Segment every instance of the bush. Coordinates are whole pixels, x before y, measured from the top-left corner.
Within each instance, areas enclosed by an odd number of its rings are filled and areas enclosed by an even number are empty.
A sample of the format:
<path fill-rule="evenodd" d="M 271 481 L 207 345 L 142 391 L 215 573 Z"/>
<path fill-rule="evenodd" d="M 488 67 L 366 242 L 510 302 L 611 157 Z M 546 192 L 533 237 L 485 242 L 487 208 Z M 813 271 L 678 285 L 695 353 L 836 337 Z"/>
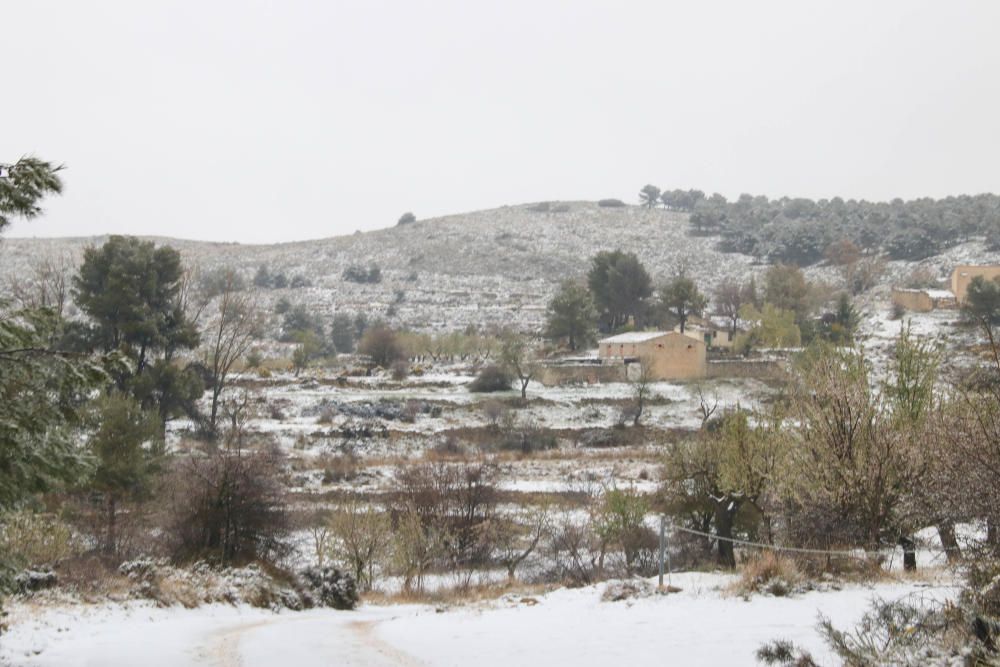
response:
<path fill-rule="evenodd" d="M 366 269 L 359 265 L 351 265 L 346 268 L 342 274 L 343 279 L 350 282 L 361 283 L 378 283 L 382 281 L 381 268 L 373 264 Z"/>
<path fill-rule="evenodd" d="M 387 561 L 387 554 L 392 541 L 393 532 L 389 513 L 377 508 L 354 500 L 333 515 L 328 525 L 332 538 L 329 554 L 332 559 L 348 568 L 354 582 L 369 591 L 374 586 L 375 574 Z"/>
<path fill-rule="evenodd" d="M 607 199 L 602 199 L 597 202 L 600 207 L 611 208 L 625 207 L 625 204 L 622 200 L 611 198 Z"/>
<path fill-rule="evenodd" d="M 486 393 L 505 391 L 510 390 L 513 377 L 502 367 L 495 365 L 488 365 L 481 370 L 477 376 L 468 386 L 469 392 Z"/>
<path fill-rule="evenodd" d="M 490 429 L 495 431 L 499 429 L 501 424 L 507 420 L 510 410 L 504 403 L 498 400 L 490 400 L 483 403 L 481 407 L 483 415 L 486 419 Z"/>
<path fill-rule="evenodd" d="M 557 448 L 558 444 L 557 438 L 550 432 L 529 421 L 506 426 L 496 445 L 498 449 L 508 451 L 516 451 L 526 454 Z"/>
<path fill-rule="evenodd" d="M 313 605 L 329 607 L 342 610 L 353 610 L 359 601 L 359 596 L 355 579 L 350 574 L 342 572 L 337 568 L 327 567 L 310 567 L 302 571 L 299 576 L 303 585 L 312 596 Z"/>
<path fill-rule="evenodd" d="M 322 483 L 329 484 L 353 480 L 357 477 L 360 469 L 360 465 L 356 456 L 350 454 L 333 456 L 321 461 L 323 472 Z"/>
<path fill-rule="evenodd" d="M 754 593 L 766 593 L 779 597 L 786 596 L 796 591 L 804 583 L 804 578 L 795 561 L 788 557 L 777 554 L 772 551 L 766 551 L 744 563 L 739 581 L 735 584 L 737 593 L 747 597 Z"/>
<path fill-rule="evenodd" d="M 399 219 L 396 226 L 401 226 L 414 223 L 416 222 L 416 216 L 411 212 L 405 212 Z"/>
<path fill-rule="evenodd" d="M 395 362 L 406 360 L 406 355 L 397 335 L 392 329 L 382 326 L 376 326 L 366 330 L 357 347 L 358 353 L 370 357 L 371 365 L 383 368 L 390 368 Z"/>
<path fill-rule="evenodd" d="M 193 454 L 177 465 L 170 489 L 172 493 L 171 519 L 168 531 L 175 558 L 202 558 L 222 564 L 239 564 L 257 560 L 270 561 L 284 555 L 288 548 L 285 539 L 289 530 L 281 472 L 282 454 L 275 448 L 260 452 L 249 452 L 237 446 L 226 446 L 203 455 Z"/>
<path fill-rule="evenodd" d="M 404 381 L 409 375 L 409 363 L 405 360 L 401 359 L 394 362 L 391 367 L 391 376 L 394 381 Z"/>
<path fill-rule="evenodd" d="M 553 530 L 548 554 L 553 566 L 554 578 L 571 586 L 584 586 L 593 583 L 603 575 L 603 568 L 604 547 L 596 537 L 590 523 L 581 523 L 568 518 L 555 525 Z"/>
<path fill-rule="evenodd" d="M 482 563 L 487 560 L 491 549 L 483 540 L 488 531 L 484 531 L 493 517 L 499 496 L 496 484 L 497 468 L 486 464 L 472 465 L 437 464 L 402 467 L 395 475 L 397 513 L 413 513 L 422 521 L 424 530 L 437 533 L 437 537 L 443 539 L 441 556 L 447 556 L 449 563 Z M 423 539 L 408 543 L 407 549 L 418 549 L 423 543 Z M 429 534 L 425 538 L 435 537 Z"/>
<path fill-rule="evenodd" d="M 50 567 L 77 553 L 79 548 L 70 526 L 51 514 L 41 514 L 28 511 L 18 511 L 5 514 L 0 521 L 0 552 L 17 566 L 32 569 Z"/>
<path fill-rule="evenodd" d="M 649 510 L 649 503 L 645 496 L 638 493 L 633 489 L 620 489 L 612 488 L 605 491 L 596 515 L 594 530 L 604 545 L 620 549 L 624 557 L 626 574 L 643 573 L 650 565 L 650 553 L 656 551 L 658 540 L 652 530 L 644 525 L 645 517 Z"/>

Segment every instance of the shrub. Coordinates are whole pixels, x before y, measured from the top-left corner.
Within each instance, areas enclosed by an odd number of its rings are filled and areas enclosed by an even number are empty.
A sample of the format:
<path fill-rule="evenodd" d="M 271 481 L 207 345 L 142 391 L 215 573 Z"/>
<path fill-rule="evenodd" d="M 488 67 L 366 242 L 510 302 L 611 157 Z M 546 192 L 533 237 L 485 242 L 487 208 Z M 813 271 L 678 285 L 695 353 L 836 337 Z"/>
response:
<path fill-rule="evenodd" d="M 263 358 L 261 352 L 256 349 L 252 349 L 247 355 L 245 361 L 245 368 L 249 370 L 260 369 L 263 363 Z"/>
<path fill-rule="evenodd" d="M 636 572 L 641 572 L 649 566 L 649 556 L 650 546 L 655 551 L 658 539 L 650 539 L 652 532 L 644 523 L 645 517 L 649 510 L 649 501 L 633 489 L 620 489 L 612 488 L 605 491 L 595 519 L 595 531 L 605 545 L 619 548 L 624 556 L 626 573 L 630 575 Z"/>
<path fill-rule="evenodd" d="M 392 364 L 391 369 L 391 376 L 394 381 L 404 381 L 409 375 L 409 365 L 407 361 L 403 359 L 399 359 Z"/>
<path fill-rule="evenodd" d="M 447 555 L 450 563 L 482 563 L 489 557 L 489 545 L 483 543 L 484 529 L 493 517 L 499 495 L 496 484 L 497 468 L 491 465 L 459 465 L 443 464 L 402 467 L 395 475 L 397 513 L 415 513 L 423 523 L 426 530 L 447 535 L 443 555 Z"/>
<path fill-rule="evenodd" d="M 462 457 L 468 454 L 467 449 L 458 439 L 454 434 L 448 434 L 442 441 L 433 446 L 430 452 L 437 456 L 446 458 L 457 457 Z"/>
<path fill-rule="evenodd" d="M 359 600 L 357 585 L 354 577 L 335 568 L 325 566 L 323 567 L 309 567 L 300 573 L 299 577 L 303 585 L 313 597 L 312 601 L 314 605 L 329 607 L 342 610 L 351 610 L 355 608 Z"/>
<path fill-rule="evenodd" d="M 937 273 L 931 266 L 921 265 L 914 268 L 904 280 L 903 285 L 905 288 L 916 289 L 932 289 L 940 287 L 940 281 Z"/>
<path fill-rule="evenodd" d="M 598 201 L 598 206 L 608 208 L 613 208 L 624 207 L 625 203 L 621 200 L 612 198 L 602 199 Z"/>
<path fill-rule="evenodd" d="M 445 546 L 450 540 L 447 528 L 442 522 L 435 520 L 424 520 L 413 508 L 409 508 L 400 515 L 393 534 L 393 547 L 391 551 L 395 568 L 403 578 L 403 587 L 404 591 L 422 590 L 424 576 L 433 563 L 445 553 Z"/>
<path fill-rule="evenodd" d="M 491 430 L 498 430 L 502 421 L 504 421 L 510 411 L 507 405 L 497 400 L 490 400 L 483 403 L 481 407 L 484 416 Z"/>
<path fill-rule="evenodd" d="M 488 365 L 481 370 L 477 376 L 468 386 L 469 391 L 479 393 L 486 393 L 504 391 L 510 390 L 513 379 L 511 375 L 502 367 L 495 365 Z"/>
<path fill-rule="evenodd" d="M 790 558 L 771 551 L 766 551 L 744 563 L 739 581 L 735 584 L 737 593 L 746 596 L 756 593 L 766 593 L 779 597 L 789 595 L 802 585 L 804 578 L 795 561 Z"/>
<path fill-rule="evenodd" d="M 171 520 L 168 528 L 175 558 L 203 558 L 223 564 L 243 563 L 257 560 L 270 561 L 287 552 L 285 538 L 289 530 L 281 475 L 282 455 L 276 447 L 260 452 L 247 451 L 238 446 L 231 445 L 210 452 L 205 455 L 192 454 L 177 465 L 171 486 Z"/>
<path fill-rule="evenodd" d="M 357 457 L 349 454 L 335 456 L 329 457 L 322 462 L 323 472 L 322 483 L 329 484 L 346 481 L 351 481 L 357 477 L 360 466 Z"/>
<path fill-rule="evenodd" d="M 350 570 L 354 581 L 366 590 L 370 590 L 374 586 L 375 571 L 387 562 L 386 555 L 391 544 L 393 532 L 389 514 L 381 509 L 361 504 L 354 501 L 332 516 L 329 525 L 333 538 L 329 554 L 332 559 L 342 564 Z"/>
<path fill-rule="evenodd" d="M 518 424 L 512 424 L 505 427 L 501 436 L 496 445 L 498 449 L 509 451 L 518 451 L 524 454 L 529 454 L 539 451 L 554 449 L 558 446 L 557 438 L 550 432 L 529 421 Z"/>
<path fill-rule="evenodd" d="M 554 527 L 548 549 L 554 577 L 570 586 L 584 586 L 592 583 L 603 575 L 604 547 L 596 537 L 589 522 L 583 523 L 566 518 Z"/>
<path fill-rule="evenodd" d="M 378 283 L 382 281 L 381 268 L 373 264 L 366 269 L 359 265 L 350 265 L 343 271 L 342 276 L 344 280 L 357 283 Z"/>
<path fill-rule="evenodd" d="M 25 510 L 4 514 L 0 526 L 0 552 L 18 566 L 32 569 L 43 567 L 50 567 L 80 551 L 71 527 L 53 515 L 36 513 Z"/>
<path fill-rule="evenodd" d="M 405 353 L 396 333 L 392 329 L 382 326 L 376 326 L 366 330 L 359 343 L 357 349 L 358 353 L 369 357 L 372 366 L 384 368 L 390 368 L 395 362 L 405 360 Z"/>
<path fill-rule="evenodd" d="M 406 212 L 398 219 L 397 226 L 401 226 L 414 223 L 416 219 L 415 215 L 411 212 Z"/>

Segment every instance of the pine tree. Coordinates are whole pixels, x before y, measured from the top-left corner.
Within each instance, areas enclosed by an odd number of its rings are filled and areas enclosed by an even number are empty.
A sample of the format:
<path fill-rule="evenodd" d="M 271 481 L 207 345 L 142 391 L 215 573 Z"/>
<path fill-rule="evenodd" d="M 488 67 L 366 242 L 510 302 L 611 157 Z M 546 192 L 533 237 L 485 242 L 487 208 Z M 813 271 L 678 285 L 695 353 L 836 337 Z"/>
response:
<path fill-rule="evenodd" d="M 585 286 L 576 281 L 568 280 L 563 282 L 548 305 L 546 315 L 546 337 L 552 340 L 566 340 L 570 350 L 575 351 L 581 346 L 587 345 L 593 342 L 595 325 L 597 314 L 591 297 Z"/>

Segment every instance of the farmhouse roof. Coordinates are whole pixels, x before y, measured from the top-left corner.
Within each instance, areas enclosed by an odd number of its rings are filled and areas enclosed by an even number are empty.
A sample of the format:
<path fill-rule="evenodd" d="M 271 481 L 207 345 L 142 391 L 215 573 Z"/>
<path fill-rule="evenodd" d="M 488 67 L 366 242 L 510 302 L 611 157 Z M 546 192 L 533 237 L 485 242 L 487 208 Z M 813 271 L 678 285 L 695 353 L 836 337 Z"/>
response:
<path fill-rule="evenodd" d="M 600 340 L 600 344 L 623 344 L 644 342 L 650 340 L 664 336 L 671 332 L 659 331 L 648 331 L 644 332 L 628 332 Z"/>
<path fill-rule="evenodd" d="M 892 288 L 897 292 L 906 293 L 924 294 L 933 299 L 952 299 L 956 297 L 953 292 L 949 290 L 940 289 L 918 288 L 903 288 L 896 287 Z"/>

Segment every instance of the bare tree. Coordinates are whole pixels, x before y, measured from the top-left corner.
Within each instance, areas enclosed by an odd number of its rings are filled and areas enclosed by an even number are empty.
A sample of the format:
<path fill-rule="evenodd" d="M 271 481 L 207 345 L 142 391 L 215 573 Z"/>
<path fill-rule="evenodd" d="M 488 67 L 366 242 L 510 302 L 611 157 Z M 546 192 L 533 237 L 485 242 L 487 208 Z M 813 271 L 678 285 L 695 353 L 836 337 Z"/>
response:
<path fill-rule="evenodd" d="M 739 323 L 741 309 L 748 304 L 756 305 L 757 298 L 755 285 L 753 280 L 742 284 L 735 281 L 730 278 L 726 278 L 716 286 L 714 294 L 714 303 L 717 314 L 724 316 L 730 321 L 730 334 L 735 337 Z"/>
<path fill-rule="evenodd" d="M 501 360 L 504 366 L 519 379 L 522 399 L 526 399 L 526 388 L 539 369 L 539 365 L 534 355 L 534 351 L 525 338 L 509 332 L 504 337 L 501 348 Z"/>
<path fill-rule="evenodd" d="M 711 399 L 706 398 L 702 385 L 697 385 L 693 392 L 699 403 L 698 411 L 701 417 L 700 430 L 704 430 L 710 419 L 716 412 L 719 406 L 719 399 L 717 394 L 713 394 Z"/>
<path fill-rule="evenodd" d="M 328 524 L 333 538 L 328 547 L 333 558 L 347 566 L 362 589 L 369 590 L 373 587 L 376 568 L 386 562 L 386 555 L 392 543 L 393 533 L 389 513 L 378 508 L 360 502 L 355 498 L 341 510 L 335 513 Z"/>
<path fill-rule="evenodd" d="M 64 254 L 44 256 L 34 264 L 32 271 L 26 276 L 12 276 L 8 282 L 8 290 L 14 301 L 24 308 L 47 308 L 53 310 L 60 319 L 63 317 L 69 294 L 71 278 L 75 268 L 72 255 Z"/>
<path fill-rule="evenodd" d="M 211 392 L 212 398 L 209 426 L 211 432 L 216 432 L 219 402 L 220 397 L 227 384 L 233 365 L 245 356 L 259 335 L 262 319 L 258 308 L 255 292 L 237 291 L 233 272 L 229 272 L 223 289 L 218 299 L 218 313 L 210 328 L 210 337 L 207 341 L 205 361 L 211 374 L 212 380 Z"/>
<path fill-rule="evenodd" d="M 652 391 L 651 384 L 653 379 L 652 374 L 652 359 L 648 357 L 642 357 L 638 363 L 638 372 L 631 381 L 633 397 L 633 426 L 638 426 L 646 404 Z"/>
<path fill-rule="evenodd" d="M 516 570 L 536 549 L 544 536 L 548 533 L 550 526 L 550 513 L 549 506 L 544 504 L 526 510 L 515 515 L 511 512 L 497 517 L 490 522 L 492 529 L 488 539 L 494 544 L 497 562 L 506 568 L 509 581 L 516 580 Z"/>

